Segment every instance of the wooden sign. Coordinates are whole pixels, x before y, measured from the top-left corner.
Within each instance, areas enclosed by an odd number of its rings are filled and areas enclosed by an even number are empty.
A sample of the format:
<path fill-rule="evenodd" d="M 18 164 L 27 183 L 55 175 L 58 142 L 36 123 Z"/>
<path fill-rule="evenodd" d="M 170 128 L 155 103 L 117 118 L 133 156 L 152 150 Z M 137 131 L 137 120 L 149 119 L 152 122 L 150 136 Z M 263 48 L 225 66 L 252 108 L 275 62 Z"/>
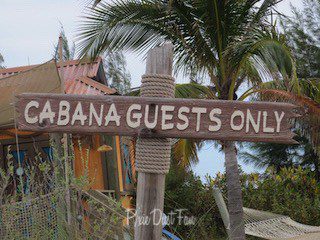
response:
<path fill-rule="evenodd" d="M 243 141 L 251 141 L 285 143 L 294 143 L 290 120 L 299 115 L 295 113 L 296 106 L 286 103 L 228 101 L 189 99 L 175 99 L 115 96 L 87 96 L 56 94 L 22 94 L 17 97 L 16 107 L 18 112 L 18 126 L 20 130 L 51 132 L 92 133 L 104 133 L 118 135 L 149 137 L 161 137 L 207 139 Z"/>

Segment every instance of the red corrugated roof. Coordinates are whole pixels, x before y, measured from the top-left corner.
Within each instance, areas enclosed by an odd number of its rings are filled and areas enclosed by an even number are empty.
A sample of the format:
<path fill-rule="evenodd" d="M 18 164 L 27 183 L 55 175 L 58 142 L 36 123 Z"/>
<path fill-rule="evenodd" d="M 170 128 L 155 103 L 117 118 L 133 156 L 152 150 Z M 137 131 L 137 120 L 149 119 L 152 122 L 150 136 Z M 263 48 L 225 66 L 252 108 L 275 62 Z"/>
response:
<path fill-rule="evenodd" d="M 78 60 L 74 60 L 66 61 L 61 64 L 62 63 L 57 63 L 57 66 L 60 74 L 62 73 L 65 80 L 74 79 L 78 77 L 85 76 L 90 77 L 92 78 L 97 76 L 100 64 L 102 62 L 102 58 L 96 58 L 98 59 L 92 62 L 87 62 Z M 33 65 L 16 67 L 10 68 L 0 69 L 0 78 L 4 78 L 17 73 L 26 71 L 31 69 L 40 65 L 41 64 L 36 64 L 38 65 Z"/>
<path fill-rule="evenodd" d="M 65 89 L 67 94 L 72 94 L 93 95 L 102 95 L 100 94 L 109 95 L 116 94 L 117 92 L 114 88 L 110 88 L 87 77 L 80 77 L 78 79 L 66 82 L 66 87 Z"/>
<path fill-rule="evenodd" d="M 31 69 L 40 65 L 41 64 L 36 64 L 38 65 L 33 65 L 17 67 L 9 68 L 0 69 L 0 79 L 3 78 L 22 72 L 27 71 Z"/>
<path fill-rule="evenodd" d="M 72 60 L 57 64 L 58 69 L 60 74 L 64 78 L 66 93 L 69 94 L 100 95 L 102 94 L 106 95 L 115 94 L 118 92 L 116 90 L 94 80 L 92 79 L 100 79 L 98 78 L 105 75 L 103 74 L 99 74 L 99 70 L 103 72 L 102 62 L 102 58 L 98 58 L 92 62 L 88 62 L 77 60 Z M 0 69 L 0 79 L 15 74 L 22 72 L 27 71 L 39 65 L 31 65 L 29 66 L 16 67 L 12 68 Z M 104 82 L 106 80 L 102 79 L 100 81 Z"/>
<path fill-rule="evenodd" d="M 62 63 L 63 64 L 59 63 L 57 64 L 59 72 L 63 77 L 66 82 L 70 80 L 76 79 L 80 77 L 84 77 L 85 76 L 91 78 L 95 78 L 98 74 L 99 67 L 102 62 L 101 58 L 99 58 L 95 61 L 91 62 L 82 62 L 78 60 L 67 61 Z"/>

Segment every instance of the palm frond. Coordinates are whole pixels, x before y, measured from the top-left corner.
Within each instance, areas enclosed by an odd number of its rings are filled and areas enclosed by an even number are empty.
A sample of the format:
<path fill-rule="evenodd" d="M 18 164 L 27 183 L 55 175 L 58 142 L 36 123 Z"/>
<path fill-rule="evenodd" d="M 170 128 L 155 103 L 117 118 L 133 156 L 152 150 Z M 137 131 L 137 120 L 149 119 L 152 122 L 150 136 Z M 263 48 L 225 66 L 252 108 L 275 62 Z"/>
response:
<path fill-rule="evenodd" d="M 281 34 L 279 34 L 273 29 L 267 29 L 261 30 L 255 29 L 245 38 L 241 41 L 229 46 L 229 47 L 225 53 L 226 57 L 229 59 L 230 67 L 233 71 L 232 82 L 230 85 L 229 94 L 229 99 L 236 88 L 236 84 L 241 74 L 245 74 L 247 76 L 248 80 L 255 84 L 259 84 L 263 82 L 263 77 L 271 79 L 271 80 L 285 82 L 288 87 L 298 89 L 297 84 L 297 79 L 295 73 L 295 64 L 292 56 Z"/>
<path fill-rule="evenodd" d="M 140 88 L 132 88 L 134 89 L 130 89 L 128 93 L 127 93 L 124 95 L 131 96 L 137 97 L 140 96 Z"/>
<path fill-rule="evenodd" d="M 0 54 L 0 69 L 5 68 L 3 65 L 4 61 L 4 59 L 1 53 Z"/>
<path fill-rule="evenodd" d="M 253 164 L 255 167 L 260 169 L 266 167 L 266 166 L 265 162 L 261 161 L 261 158 L 255 154 L 248 152 L 242 152 L 239 154 L 239 158 L 246 164 Z"/>
<path fill-rule="evenodd" d="M 268 16 L 275 6 L 279 3 L 283 1 L 284 0 L 264 0 L 261 4 L 258 11 L 256 13 L 252 22 L 253 23 L 261 23 L 262 18 L 263 19 L 266 20 L 265 17 Z M 258 2 L 260 1 L 255 1 Z"/>
<path fill-rule="evenodd" d="M 62 54 L 63 54 L 62 58 L 63 61 L 70 60 L 74 59 L 75 51 L 75 45 L 73 42 L 70 46 L 63 27 L 61 25 L 60 36 L 62 39 Z M 53 57 L 55 60 L 59 60 L 59 43 L 57 43 L 54 48 L 54 52 Z"/>
<path fill-rule="evenodd" d="M 176 71 L 181 70 L 188 74 L 190 69 L 208 74 L 219 96 L 223 98 L 230 85 L 229 79 L 233 72 L 229 67 L 229 59 L 225 57 L 224 53 L 229 46 L 242 41 L 244 36 L 250 35 L 251 30 L 268 24 L 263 20 L 267 17 L 269 10 L 278 2 L 274 0 L 263 0 L 228 1 L 214 0 L 210 1 L 204 0 L 188 0 L 184 1 L 178 0 L 117 0 L 113 1 L 102 1 L 98 4 L 88 8 L 79 29 L 78 50 L 81 57 L 88 55 L 92 58 L 108 49 L 129 49 L 140 53 L 169 39 L 174 45 L 175 66 Z M 260 7 L 255 6 L 262 1 Z M 239 72 L 245 73 L 240 68 Z"/>
<path fill-rule="evenodd" d="M 202 141 L 189 139 L 180 139 L 174 144 L 173 149 L 173 160 L 179 165 L 183 167 L 187 168 L 191 167 L 192 164 L 195 164 L 199 162 L 198 153 L 198 151 L 201 147 L 203 143 Z"/>
<path fill-rule="evenodd" d="M 200 66 L 204 64 L 208 65 L 208 59 L 211 66 L 216 61 L 215 56 L 211 51 L 206 41 L 202 36 L 199 28 L 195 22 L 195 16 L 192 16 L 193 9 L 189 5 L 182 1 L 142 1 L 132 0 L 130 1 L 115 1 L 112 3 L 100 3 L 96 7 L 88 9 L 79 30 L 80 34 L 78 39 L 80 56 L 91 55 L 89 56 L 94 57 L 108 48 L 117 49 L 130 49 L 140 53 L 149 48 L 163 43 L 164 39 L 169 39 L 173 42 L 177 67 L 181 66 L 181 62 L 191 65 Z"/>
<path fill-rule="evenodd" d="M 216 98 L 215 94 L 209 87 L 198 84 L 199 83 L 191 82 L 193 83 L 181 84 L 176 84 L 175 91 L 175 97 L 178 98 L 185 98 L 204 99 L 214 99 Z"/>
<path fill-rule="evenodd" d="M 208 87 L 194 82 L 191 83 L 181 84 L 176 84 L 175 89 L 175 98 L 184 98 L 203 99 L 216 99 L 215 92 Z M 140 94 L 140 88 L 138 88 L 133 90 L 128 93 L 129 96 L 139 96 Z"/>
<path fill-rule="evenodd" d="M 304 108 L 307 108 L 308 113 L 318 115 L 316 116 L 320 117 L 320 103 L 318 103 L 310 98 L 305 96 L 295 94 L 284 90 L 274 89 L 261 89 L 257 91 L 264 96 L 264 98 L 275 100 L 284 100 L 289 101 Z"/>

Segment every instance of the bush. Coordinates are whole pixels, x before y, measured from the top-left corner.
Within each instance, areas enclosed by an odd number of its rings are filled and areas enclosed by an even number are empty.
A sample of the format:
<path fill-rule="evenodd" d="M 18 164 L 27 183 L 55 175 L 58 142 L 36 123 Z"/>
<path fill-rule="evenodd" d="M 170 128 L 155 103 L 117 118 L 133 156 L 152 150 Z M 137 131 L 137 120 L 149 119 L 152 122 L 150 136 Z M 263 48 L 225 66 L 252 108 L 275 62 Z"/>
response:
<path fill-rule="evenodd" d="M 261 174 L 256 173 L 248 174 L 241 172 L 241 181 L 243 192 L 243 199 L 245 207 L 271 212 L 288 216 L 300 223 L 311 225 L 320 226 L 320 185 L 316 180 L 314 173 L 309 169 L 299 168 L 283 168 L 277 173 L 272 169 L 268 169 L 265 173 Z M 174 224 L 170 230 L 183 239 L 202 239 L 206 240 L 219 239 L 227 239 L 226 232 L 214 199 L 212 191 L 212 186 L 219 187 L 221 190 L 226 200 L 226 181 L 225 174 L 218 173 L 215 178 L 207 177 L 207 182 L 203 183 L 193 172 L 182 169 L 176 166 L 172 166 L 166 180 L 165 207 L 165 213 L 181 208 L 188 209 L 187 213 L 196 217 L 197 221 L 196 225 L 187 226 Z"/>
<path fill-rule="evenodd" d="M 271 169 L 267 170 L 266 173 L 260 176 L 255 174 L 253 175 L 243 175 L 243 180 L 244 186 L 243 197 L 245 206 L 256 209 L 269 211 L 275 213 L 289 216 L 296 221 L 301 223 L 320 226 L 320 183 L 317 182 L 313 172 L 307 169 L 300 168 L 284 168 L 277 174 Z"/>
<path fill-rule="evenodd" d="M 176 223 L 169 227 L 172 232 L 181 238 L 190 240 L 197 239 L 209 240 L 214 239 L 226 239 L 226 232 L 212 193 L 212 187 L 209 186 L 202 183 L 200 178 L 190 171 L 186 171 L 177 166 L 172 166 L 166 180 L 165 207 L 165 213 L 167 214 L 171 211 L 175 211 L 178 209 L 188 209 L 183 213 L 189 216 L 194 216 L 196 219 L 196 225 L 180 225 Z"/>

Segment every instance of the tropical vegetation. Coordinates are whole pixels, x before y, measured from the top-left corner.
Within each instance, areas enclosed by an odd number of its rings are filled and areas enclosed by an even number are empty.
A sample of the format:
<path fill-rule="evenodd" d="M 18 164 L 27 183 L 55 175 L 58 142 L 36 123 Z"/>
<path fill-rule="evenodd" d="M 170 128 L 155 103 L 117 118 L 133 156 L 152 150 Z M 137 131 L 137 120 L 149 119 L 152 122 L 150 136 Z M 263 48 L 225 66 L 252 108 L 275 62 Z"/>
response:
<path fill-rule="evenodd" d="M 150 0 L 146 1 L 130 0 L 120 0 L 109 3 L 103 1 L 88 10 L 80 29 L 79 44 L 81 56 L 88 55 L 92 57 L 108 49 L 131 49 L 140 53 L 167 40 L 171 41 L 174 47 L 176 71 L 180 70 L 187 74 L 196 72 L 206 74 L 211 80 L 211 99 L 241 100 L 244 98 L 237 95 L 239 88 L 247 82 L 254 86 L 260 85 L 264 78 L 277 76 L 291 82 L 295 80 L 295 69 L 291 54 L 283 38 L 268 21 L 272 8 L 277 4 L 277 0 L 253 1 L 222 1 L 218 0 L 208 1 L 203 0 L 173 1 L 162 1 Z M 242 217 L 242 200 L 236 156 L 236 149 L 233 142 L 221 142 L 226 155 L 226 167 L 228 186 L 229 211 L 231 216 L 232 239 L 244 239 L 244 231 Z"/>
<path fill-rule="evenodd" d="M 277 83 L 276 90 L 266 90 L 266 94 L 261 96 L 267 100 L 274 99 L 279 99 L 293 102 L 302 106 L 308 105 L 307 114 L 302 120 L 298 120 L 295 129 L 297 135 L 295 139 L 299 144 L 293 145 L 262 143 L 256 143 L 246 144 L 247 148 L 243 150 L 242 156 L 246 163 L 251 163 L 260 168 L 273 167 L 278 173 L 282 167 L 296 167 L 301 166 L 304 168 L 309 168 L 316 176 L 317 181 L 320 182 L 320 152 L 319 148 L 320 144 L 320 74 L 319 70 L 320 64 L 320 41 L 319 37 L 320 29 L 319 23 L 320 19 L 320 1 L 314 0 L 303 0 L 304 8 L 301 10 L 292 7 L 293 17 L 282 17 L 281 25 L 293 54 L 295 60 L 297 77 L 299 80 L 299 89 L 293 89 L 286 85 Z"/>
<path fill-rule="evenodd" d="M 320 20 L 320 0 L 303 0 L 303 9 L 298 9 L 292 6 L 293 16 L 291 17 L 282 17 L 281 25 L 289 41 L 289 44 L 292 49 L 293 54 L 296 60 L 297 72 L 298 78 L 305 79 L 320 78 L 320 41 L 319 36 L 320 32 L 320 28 L 319 24 Z"/>
<path fill-rule="evenodd" d="M 107 79 L 110 86 L 116 89 L 120 94 L 124 94 L 128 93 L 131 87 L 131 78 L 130 74 L 126 69 L 126 59 L 121 51 L 115 51 L 107 50 L 104 55 L 104 67 Z M 73 60 L 75 56 L 75 44 L 73 41 L 71 44 L 67 37 L 62 25 L 59 36 L 59 40 L 61 42 L 61 46 L 62 60 L 65 61 L 69 60 Z M 60 61 L 59 52 L 59 42 L 54 46 L 54 52 L 53 57 L 56 61 Z M 0 65 L 1 63 L 1 57 L 0 59 Z"/>
<path fill-rule="evenodd" d="M 127 67 L 126 60 L 123 53 L 120 51 L 112 51 L 110 50 L 105 53 L 104 60 L 105 58 L 104 65 L 105 63 L 106 76 L 109 82 L 110 82 L 110 86 L 116 89 L 117 89 L 120 94 L 126 94 L 130 92 L 131 86 L 131 76 L 127 69 L 125 68 Z"/>
<path fill-rule="evenodd" d="M 320 0 L 304 0 L 303 11 L 293 8 L 293 17 L 279 16 L 275 7 L 279 0 L 120 0 L 109 1 L 94 0 L 86 10 L 84 19 L 80 27 L 78 42 L 79 56 L 94 58 L 102 54 L 105 61 L 105 69 L 110 86 L 116 88 L 120 94 L 139 95 L 139 90 L 131 92 L 131 77 L 126 68 L 124 51 L 131 50 L 142 55 L 150 48 L 171 41 L 174 47 L 175 71 L 190 79 L 190 84 L 176 84 L 175 97 L 182 98 L 261 101 L 288 101 L 300 106 L 299 113 L 305 113 L 303 117 L 295 121 L 294 126 L 296 145 L 261 143 L 249 143 L 241 144 L 227 141 L 215 142 L 226 154 L 226 173 L 219 173 L 214 177 L 207 176 L 205 181 L 191 171 L 191 166 L 199 161 L 198 151 L 206 142 L 192 139 L 176 139 L 173 147 L 171 169 L 166 178 L 165 213 L 179 209 L 185 209 L 187 216 L 195 216 L 196 222 L 191 225 L 182 225 L 175 223 L 166 227 L 183 239 L 225 239 L 227 234 L 220 216 L 213 194 L 213 187 L 221 189 L 228 205 L 231 221 L 231 239 L 244 239 L 243 206 L 285 215 L 299 222 L 312 225 L 320 225 L 320 46 Z M 58 172 L 52 173 L 52 166 L 41 163 L 33 169 L 27 169 L 30 178 L 25 179 L 14 177 L 13 156 L 8 154 L 8 171 L 0 170 L 0 207 L 25 199 L 25 192 L 32 188 L 34 194 L 46 194 Z M 62 59 L 59 59 L 59 44 L 55 46 L 53 55 L 54 59 L 63 61 L 75 59 L 75 44 L 69 42 L 61 26 Z M 64 226 L 63 231 L 67 238 L 89 238 L 93 233 L 100 234 L 102 224 L 85 227 L 85 232 L 75 231 L 76 227 Z M 99 214 L 99 222 L 110 227 L 118 226 L 124 216 L 119 203 L 115 203 L 111 219 Z M 79 204 L 79 212 L 85 214 L 85 208 L 79 194 L 87 191 L 87 177 L 76 179 L 70 174 L 72 184 L 78 188 L 74 195 Z M 248 164 L 253 164 L 261 172 L 247 174 L 242 171 L 237 162 L 237 154 Z M 0 53 L 0 68 L 4 68 L 4 58 Z M 13 193 L 8 191 L 12 184 L 18 187 Z M 209 86 L 204 86 L 203 78 L 210 79 Z M 77 214 L 74 218 L 82 222 L 83 216 Z M 105 238 L 114 233 L 104 230 Z M 102 208 L 93 204 L 97 211 Z M 45 176 L 53 179 L 45 181 Z M 36 185 L 42 179 L 42 185 Z M 275 14 L 278 19 L 273 22 Z"/>
<path fill-rule="evenodd" d="M 253 173 L 247 174 L 241 171 L 240 176 L 243 195 L 244 206 L 250 208 L 266 211 L 291 217 L 295 221 L 305 224 L 316 226 L 320 226 L 320 184 L 316 179 L 315 174 L 309 169 L 284 167 L 277 171 L 273 168 L 269 168 L 263 173 Z M 202 239 L 206 240 L 217 239 L 227 239 L 227 234 L 214 199 L 213 192 L 213 187 L 217 187 L 222 191 L 225 201 L 227 201 L 227 190 L 226 177 L 225 173 L 219 173 L 213 177 L 207 176 L 206 181 L 203 181 L 191 171 L 187 171 L 173 163 L 173 165 L 166 179 L 165 212 L 168 213 L 176 209 L 187 209 L 184 213 L 188 216 L 195 216 L 197 219 L 196 226 L 181 225 L 175 224 L 167 227 L 173 232 L 183 239 Z"/>
<path fill-rule="evenodd" d="M 4 64 L 4 58 L 0 52 L 0 69 L 3 68 L 4 68 L 3 62 Z"/>
<path fill-rule="evenodd" d="M 295 139 L 299 144 L 290 145 L 286 144 L 260 143 L 247 143 L 243 146 L 246 146 L 240 150 L 240 158 L 247 164 L 253 164 L 257 169 L 264 170 L 270 167 L 272 167 L 276 173 L 280 172 L 282 168 L 286 167 L 287 168 L 292 167 L 296 168 L 298 167 L 302 167 L 311 171 L 314 172 L 316 178 L 319 183 L 320 181 L 320 160 L 319 156 L 311 144 L 309 139 L 305 137 L 298 134 Z"/>
<path fill-rule="evenodd" d="M 65 32 L 63 26 L 61 26 L 59 37 L 59 42 L 58 42 L 55 44 L 53 57 L 56 61 L 65 61 L 74 59 L 75 53 L 75 45 L 73 41 L 71 44 L 70 44 L 67 37 Z M 62 59 L 60 59 L 59 52 L 59 43 L 61 40 Z"/>
<path fill-rule="evenodd" d="M 200 177 L 196 176 L 191 170 L 186 170 L 182 167 L 173 161 L 169 173 L 166 178 L 165 206 L 164 210 L 167 215 L 172 211 L 176 213 L 177 209 L 184 209 L 182 214 L 190 217 L 193 216 L 196 218 L 196 224 L 194 225 L 179 224 L 176 222 L 171 225 L 167 226 L 169 230 L 182 239 L 194 240 L 199 239 L 209 240 L 214 239 L 226 239 L 226 232 L 213 196 L 212 187 L 205 184 L 201 181 Z"/>

